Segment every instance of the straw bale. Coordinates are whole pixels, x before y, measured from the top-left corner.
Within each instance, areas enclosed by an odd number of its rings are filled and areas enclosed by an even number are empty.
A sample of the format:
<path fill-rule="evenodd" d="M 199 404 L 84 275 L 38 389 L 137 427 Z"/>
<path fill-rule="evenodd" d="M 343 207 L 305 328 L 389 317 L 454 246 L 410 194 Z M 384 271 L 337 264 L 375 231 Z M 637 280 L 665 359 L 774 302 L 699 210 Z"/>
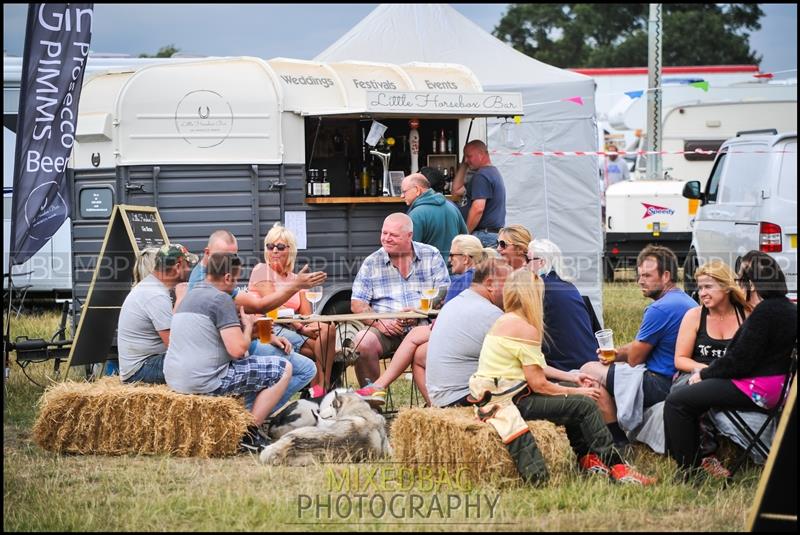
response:
<path fill-rule="evenodd" d="M 391 435 L 395 461 L 413 466 L 428 465 L 433 471 L 444 467 L 448 470 L 466 469 L 473 483 L 491 483 L 501 485 L 517 484 L 521 482 L 515 464 L 492 426 L 476 419 L 473 408 L 416 408 L 401 410 L 392 425 Z M 573 470 L 576 460 L 563 427 L 548 421 L 539 420 L 527 422 L 546 462 L 551 482 L 557 483 Z"/>
<path fill-rule="evenodd" d="M 43 449 L 63 453 L 120 455 L 129 454 L 168 454 L 178 456 L 217 457 L 236 454 L 241 436 L 253 419 L 239 400 L 229 397 L 179 394 L 170 390 L 166 385 L 122 384 L 118 377 L 107 377 L 92 383 L 67 381 L 48 388 L 39 401 L 39 412 L 33 428 L 33 439 Z"/>

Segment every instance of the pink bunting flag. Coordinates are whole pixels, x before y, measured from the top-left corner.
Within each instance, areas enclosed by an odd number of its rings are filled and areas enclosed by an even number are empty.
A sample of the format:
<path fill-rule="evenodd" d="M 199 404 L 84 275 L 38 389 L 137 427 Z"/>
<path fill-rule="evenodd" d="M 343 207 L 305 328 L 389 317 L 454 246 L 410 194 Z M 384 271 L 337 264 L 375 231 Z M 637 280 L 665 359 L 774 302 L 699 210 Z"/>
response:
<path fill-rule="evenodd" d="M 572 97 L 564 99 L 561 100 L 563 101 L 567 101 L 575 103 L 582 106 L 584 103 L 582 97 L 578 96 L 574 97 Z"/>

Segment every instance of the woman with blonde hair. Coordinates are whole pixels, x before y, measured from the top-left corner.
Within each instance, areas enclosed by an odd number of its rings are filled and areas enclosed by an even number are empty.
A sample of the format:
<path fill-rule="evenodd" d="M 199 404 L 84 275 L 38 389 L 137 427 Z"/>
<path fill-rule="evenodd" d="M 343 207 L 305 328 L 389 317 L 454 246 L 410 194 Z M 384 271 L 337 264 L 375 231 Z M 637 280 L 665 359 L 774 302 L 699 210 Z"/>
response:
<path fill-rule="evenodd" d="M 485 338 L 480 355 L 478 369 L 469 381 L 470 393 L 477 402 L 476 410 L 479 418 L 489 422 L 497 431 L 515 462 L 521 475 L 526 482 L 536 484 L 543 483 L 548 476 L 544 460 L 525 421 L 544 419 L 565 426 L 568 438 L 583 471 L 608 476 L 621 483 L 652 484 L 655 480 L 638 473 L 625 464 L 614 447 L 611 436 L 594 401 L 600 396 L 597 388 L 585 386 L 572 388 L 550 382 L 546 376 L 547 365 L 541 350 L 542 339 L 544 335 L 543 306 L 544 284 L 539 276 L 525 268 L 512 273 L 506 281 L 503 293 L 504 314 L 496 321 Z"/>
<path fill-rule="evenodd" d="M 270 294 L 280 287 L 287 285 L 298 276 L 294 271 L 297 254 L 297 244 L 293 232 L 276 222 L 264 238 L 264 262 L 255 266 L 249 281 L 249 290 L 257 293 L 262 296 Z M 317 373 L 311 383 L 310 398 L 317 399 L 325 395 L 330 386 L 330 377 L 335 354 L 335 329 L 323 322 L 305 324 L 297 322 L 289 326 L 283 325 L 274 327 L 274 334 L 288 338 L 296 351 L 315 360 Z M 305 290 L 301 290 L 290 297 L 282 306 L 302 315 L 309 315 L 312 311 L 311 303 L 305 298 Z"/>
<path fill-rule="evenodd" d="M 474 275 L 475 265 L 484 259 L 485 255 L 483 246 L 478 238 L 472 235 L 462 234 L 454 237 L 451 243 L 448 261 L 451 267 L 452 273 L 451 282 L 446 296 L 444 302 L 448 302 L 462 291 L 470 286 Z"/>
<path fill-rule="evenodd" d="M 725 355 L 726 347 L 750 312 L 752 307 L 746 302 L 745 294 L 735 281 L 734 273 L 728 265 L 721 261 L 714 260 L 696 269 L 695 278 L 698 285 L 698 292 L 701 305 L 687 311 L 681 323 L 676 344 L 675 365 L 677 370 L 686 374 L 694 373 L 708 366 L 712 361 Z"/>
<path fill-rule="evenodd" d="M 528 261 L 527 255 L 528 251 L 528 245 L 532 240 L 532 236 L 529 230 L 521 225 L 515 224 L 501 228 L 498 234 L 497 251 L 506 259 L 513 269 L 519 269 L 525 266 Z"/>
<path fill-rule="evenodd" d="M 695 275 L 701 305 L 687 311 L 681 323 L 676 343 L 675 358 L 675 366 L 679 373 L 673 381 L 672 391 L 687 386 L 691 375 L 698 372 L 716 360 L 725 356 L 728 345 L 753 308 L 746 302 L 744 291 L 736 284 L 734 273 L 728 265 L 718 260 L 714 260 L 698 268 Z M 721 478 L 729 477 L 730 473 L 714 454 L 717 448 L 713 427 L 704 417 L 700 422 L 700 468 L 712 477 Z"/>

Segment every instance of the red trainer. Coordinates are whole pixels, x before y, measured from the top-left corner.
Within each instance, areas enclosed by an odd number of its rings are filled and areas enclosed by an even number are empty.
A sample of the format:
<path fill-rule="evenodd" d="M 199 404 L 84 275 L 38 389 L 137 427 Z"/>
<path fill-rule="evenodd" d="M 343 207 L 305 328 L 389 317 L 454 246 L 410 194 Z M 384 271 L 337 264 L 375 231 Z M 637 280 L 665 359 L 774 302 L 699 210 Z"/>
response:
<path fill-rule="evenodd" d="M 657 479 L 655 478 L 646 476 L 636 471 L 631 467 L 625 464 L 616 464 L 611 467 L 611 476 L 616 482 L 625 484 L 651 485 L 656 483 Z"/>
<path fill-rule="evenodd" d="M 712 455 L 702 459 L 700 467 L 704 470 L 706 474 L 715 479 L 725 479 L 731 477 L 731 473 L 721 462 L 716 456 Z"/>
<path fill-rule="evenodd" d="M 325 394 L 325 392 L 321 385 L 317 384 L 309 387 L 309 395 L 311 399 L 317 399 L 322 398 Z"/>
<path fill-rule="evenodd" d="M 608 477 L 610 471 L 607 465 L 601 460 L 597 454 L 593 453 L 589 453 L 579 459 L 579 466 L 585 471 L 591 474 L 597 474 Z"/>

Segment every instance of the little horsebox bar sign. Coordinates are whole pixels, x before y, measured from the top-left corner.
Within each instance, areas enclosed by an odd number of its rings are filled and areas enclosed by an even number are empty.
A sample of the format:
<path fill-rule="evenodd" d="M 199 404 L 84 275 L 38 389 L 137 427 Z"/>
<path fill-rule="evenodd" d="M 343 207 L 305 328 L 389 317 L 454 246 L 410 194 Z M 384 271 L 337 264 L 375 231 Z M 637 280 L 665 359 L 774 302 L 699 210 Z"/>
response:
<path fill-rule="evenodd" d="M 367 111 L 379 113 L 444 114 L 462 113 L 466 114 L 500 116 L 507 115 L 523 115 L 522 97 L 520 93 L 494 92 L 462 93 L 452 92 L 400 91 L 367 91 Z"/>

